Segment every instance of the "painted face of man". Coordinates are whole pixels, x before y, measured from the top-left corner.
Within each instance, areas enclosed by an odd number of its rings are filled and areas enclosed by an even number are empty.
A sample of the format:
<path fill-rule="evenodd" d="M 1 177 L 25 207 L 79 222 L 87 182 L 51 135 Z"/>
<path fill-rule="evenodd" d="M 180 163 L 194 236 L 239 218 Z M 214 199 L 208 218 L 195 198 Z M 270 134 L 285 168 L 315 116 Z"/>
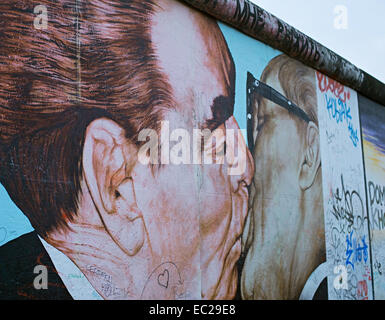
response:
<path fill-rule="evenodd" d="M 253 152 L 255 169 L 251 190 L 248 228 L 244 235 L 246 256 L 242 277 L 242 296 L 248 299 L 297 299 L 307 278 L 322 257 L 319 246 L 321 242 L 317 240 L 315 235 L 323 228 L 323 219 L 322 204 L 318 205 L 322 191 L 320 179 L 315 180 L 319 171 L 319 142 L 318 129 L 304 111 L 286 99 L 277 71 L 273 69 L 266 75 L 264 87 L 274 88 L 269 99 L 260 95 L 255 95 L 254 103 L 255 139 Z"/>
<path fill-rule="evenodd" d="M 142 212 L 152 250 L 160 266 L 166 262 L 178 269 L 174 274 L 183 284 L 183 292 L 176 290 L 179 295 L 187 298 L 220 299 L 231 298 L 235 295 L 237 283 L 236 263 L 240 255 L 240 240 L 247 211 L 248 194 L 247 187 L 252 177 L 252 159 L 246 148 L 244 138 L 238 135 L 238 124 L 232 115 L 233 103 L 232 95 L 234 90 L 230 73 L 234 66 L 223 37 L 216 23 L 184 6 L 162 1 L 159 5 L 163 8 L 154 15 L 152 26 L 152 40 L 160 67 L 166 76 L 172 88 L 175 105 L 165 111 L 163 119 L 172 135 L 174 130 L 182 130 L 192 137 L 194 129 L 208 129 L 215 133 L 216 137 L 214 145 L 202 143 L 202 147 L 197 148 L 202 152 L 202 156 L 214 154 L 219 150 L 229 153 L 234 153 L 235 157 L 225 157 L 223 164 L 211 163 L 193 164 L 193 155 L 187 158 L 187 162 L 178 165 L 173 163 L 163 164 L 152 173 L 148 166 L 138 165 L 133 171 L 132 175 L 135 187 L 138 206 Z M 155 265 L 154 269 L 158 268 L 161 284 L 165 285 L 177 281 L 172 278 L 170 270 Z M 231 168 L 238 165 L 233 159 L 244 162 L 243 169 L 237 174 L 229 174 Z M 230 128 L 235 143 L 225 143 Z M 187 140 L 192 143 L 187 147 L 188 152 L 194 149 L 192 138 Z M 171 141 L 169 146 L 170 152 L 177 142 Z"/>

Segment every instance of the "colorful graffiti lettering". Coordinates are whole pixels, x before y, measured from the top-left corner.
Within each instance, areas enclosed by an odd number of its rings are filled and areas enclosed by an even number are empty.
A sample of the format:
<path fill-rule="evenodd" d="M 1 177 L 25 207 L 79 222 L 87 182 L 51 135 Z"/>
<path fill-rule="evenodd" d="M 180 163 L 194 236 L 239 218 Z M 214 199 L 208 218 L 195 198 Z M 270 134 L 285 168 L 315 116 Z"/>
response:
<path fill-rule="evenodd" d="M 351 108 L 347 105 L 348 104 L 339 98 L 330 97 L 325 93 L 326 106 L 329 114 L 329 119 L 334 119 L 338 125 L 339 124 L 345 123 L 347 126 L 349 134 L 349 137 L 353 143 L 354 147 L 357 147 L 359 141 L 358 134 L 358 129 L 353 127 L 351 112 Z"/>
<path fill-rule="evenodd" d="M 375 228 L 381 230 L 385 229 L 385 186 L 378 185 L 371 181 L 368 181 L 368 189 L 370 205 L 369 208 L 371 215 L 371 222 Z"/>
<path fill-rule="evenodd" d="M 357 295 L 359 300 L 368 300 L 368 287 L 366 279 L 358 282 L 357 291 Z"/>
<path fill-rule="evenodd" d="M 332 198 L 331 202 L 332 208 L 331 212 L 337 220 L 345 220 L 348 224 L 349 227 L 353 226 L 355 217 L 360 217 L 364 211 L 363 202 L 359 193 L 355 190 L 350 191 L 346 190 L 343 175 L 341 175 L 341 188 L 337 188 L 332 194 Z"/>
<path fill-rule="evenodd" d="M 322 93 L 326 93 L 329 91 L 334 94 L 335 97 L 340 100 L 344 103 L 348 100 L 350 100 L 350 93 L 346 88 L 345 86 L 319 72 L 315 72 L 318 80 L 318 84 L 319 88 Z"/>
<path fill-rule="evenodd" d="M 366 264 L 368 257 L 368 245 L 367 245 L 365 240 L 365 236 L 363 236 L 361 240 L 362 244 L 360 247 L 360 245 L 356 238 L 353 237 L 353 231 L 348 235 L 346 237 L 346 242 L 347 246 L 346 253 L 346 266 L 350 265 L 353 269 L 354 271 L 355 263 L 357 262 L 361 262 L 363 257 Z"/>
<path fill-rule="evenodd" d="M 329 97 L 326 93 L 325 95 L 326 103 L 329 116 L 336 120 L 337 124 L 345 122 L 348 124 L 352 119 L 351 113 L 351 109 L 346 103 L 339 99 L 333 97 Z"/>
<path fill-rule="evenodd" d="M 358 134 L 358 129 L 356 129 L 354 128 L 352 123 L 350 122 L 348 125 L 349 137 L 353 143 L 354 147 L 357 147 L 359 141 Z"/>
<path fill-rule="evenodd" d="M 375 202 L 378 205 L 385 206 L 385 186 L 377 185 L 370 181 L 369 184 L 369 189 L 370 203 L 372 206 Z"/>
<path fill-rule="evenodd" d="M 373 266 L 380 276 L 383 274 L 382 267 L 382 265 L 377 259 L 374 264 L 373 265 Z"/>

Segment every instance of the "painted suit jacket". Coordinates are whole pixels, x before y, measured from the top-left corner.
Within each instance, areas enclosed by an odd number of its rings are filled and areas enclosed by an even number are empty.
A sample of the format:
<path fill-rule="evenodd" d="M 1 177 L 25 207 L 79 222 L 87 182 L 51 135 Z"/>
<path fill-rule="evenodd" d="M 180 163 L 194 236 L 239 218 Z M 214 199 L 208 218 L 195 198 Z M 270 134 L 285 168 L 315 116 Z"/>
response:
<path fill-rule="evenodd" d="M 58 274 L 53 263 L 43 245 L 39 239 L 36 232 L 31 232 L 11 241 L 0 247 L 0 300 L 73 300 L 71 296 Z M 34 284 L 34 279 L 39 275 L 34 273 L 34 270 L 37 265 L 42 265 L 46 267 L 48 271 L 48 289 L 35 289 Z"/>

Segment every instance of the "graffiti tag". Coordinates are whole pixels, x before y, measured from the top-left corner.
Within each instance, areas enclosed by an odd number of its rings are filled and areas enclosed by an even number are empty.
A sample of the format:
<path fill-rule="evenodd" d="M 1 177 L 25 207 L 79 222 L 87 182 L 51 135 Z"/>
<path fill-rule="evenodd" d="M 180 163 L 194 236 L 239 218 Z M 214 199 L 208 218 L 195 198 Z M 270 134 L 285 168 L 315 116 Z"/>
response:
<path fill-rule="evenodd" d="M 344 220 L 348 223 L 348 227 L 351 227 L 354 223 L 355 217 L 361 217 L 361 215 L 364 211 L 364 207 L 363 202 L 360 195 L 356 190 L 350 191 L 345 189 L 344 179 L 342 174 L 341 177 L 341 188 L 337 188 L 332 194 L 331 203 L 332 207 L 331 212 L 337 220 Z"/>
<path fill-rule="evenodd" d="M 369 181 L 368 184 L 369 201 L 370 207 L 371 221 L 372 225 L 380 230 L 385 229 L 385 186 L 378 185 L 371 181 Z"/>
<path fill-rule="evenodd" d="M 324 93 L 330 92 L 339 100 L 344 103 L 348 100 L 350 100 L 350 93 L 349 91 L 345 91 L 346 87 L 338 82 L 330 78 L 319 72 L 315 72 L 318 80 L 318 85 L 321 92 Z"/>
<path fill-rule="evenodd" d="M 353 269 L 354 271 L 355 263 L 360 262 L 361 262 L 363 258 L 366 264 L 368 257 L 368 244 L 367 246 L 364 235 L 361 239 L 361 245 L 357 239 L 358 238 L 353 237 L 353 232 L 352 230 L 350 234 L 346 236 L 346 242 L 347 246 L 346 253 L 346 260 L 345 264 L 346 266 L 350 265 Z"/>
<path fill-rule="evenodd" d="M 347 127 L 349 133 L 349 137 L 355 147 L 357 147 L 359 141 L 358 134 L 358 129 L 354 127 L 352 122 L 351 109 L 346 102 L 342 101 L 340 98 L 330 97 L 326 94 L 325 95 L 326 105 L 329 117 L 329 119 L 334 119 L 337 124 L 341 124 L 345 123 Z"/>

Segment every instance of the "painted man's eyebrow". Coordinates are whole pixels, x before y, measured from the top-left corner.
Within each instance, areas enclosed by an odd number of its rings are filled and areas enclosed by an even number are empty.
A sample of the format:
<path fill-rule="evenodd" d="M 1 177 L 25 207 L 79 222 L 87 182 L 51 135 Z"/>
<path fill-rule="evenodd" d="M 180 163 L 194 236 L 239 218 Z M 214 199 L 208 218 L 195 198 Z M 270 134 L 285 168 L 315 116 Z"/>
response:
<path fill-rule="evenodd" d="M 222 124 L 233 115 L 234 107 L 234 100 L 229 97 L 225 97 L 227 96 L 220 95 L 214 99 L 212 105 L 211 104 L 211 109 L 213 116 L 212 118 L 206 121 L 203 127 L 208 129 L 213 130 L 220 126 Z"/>

